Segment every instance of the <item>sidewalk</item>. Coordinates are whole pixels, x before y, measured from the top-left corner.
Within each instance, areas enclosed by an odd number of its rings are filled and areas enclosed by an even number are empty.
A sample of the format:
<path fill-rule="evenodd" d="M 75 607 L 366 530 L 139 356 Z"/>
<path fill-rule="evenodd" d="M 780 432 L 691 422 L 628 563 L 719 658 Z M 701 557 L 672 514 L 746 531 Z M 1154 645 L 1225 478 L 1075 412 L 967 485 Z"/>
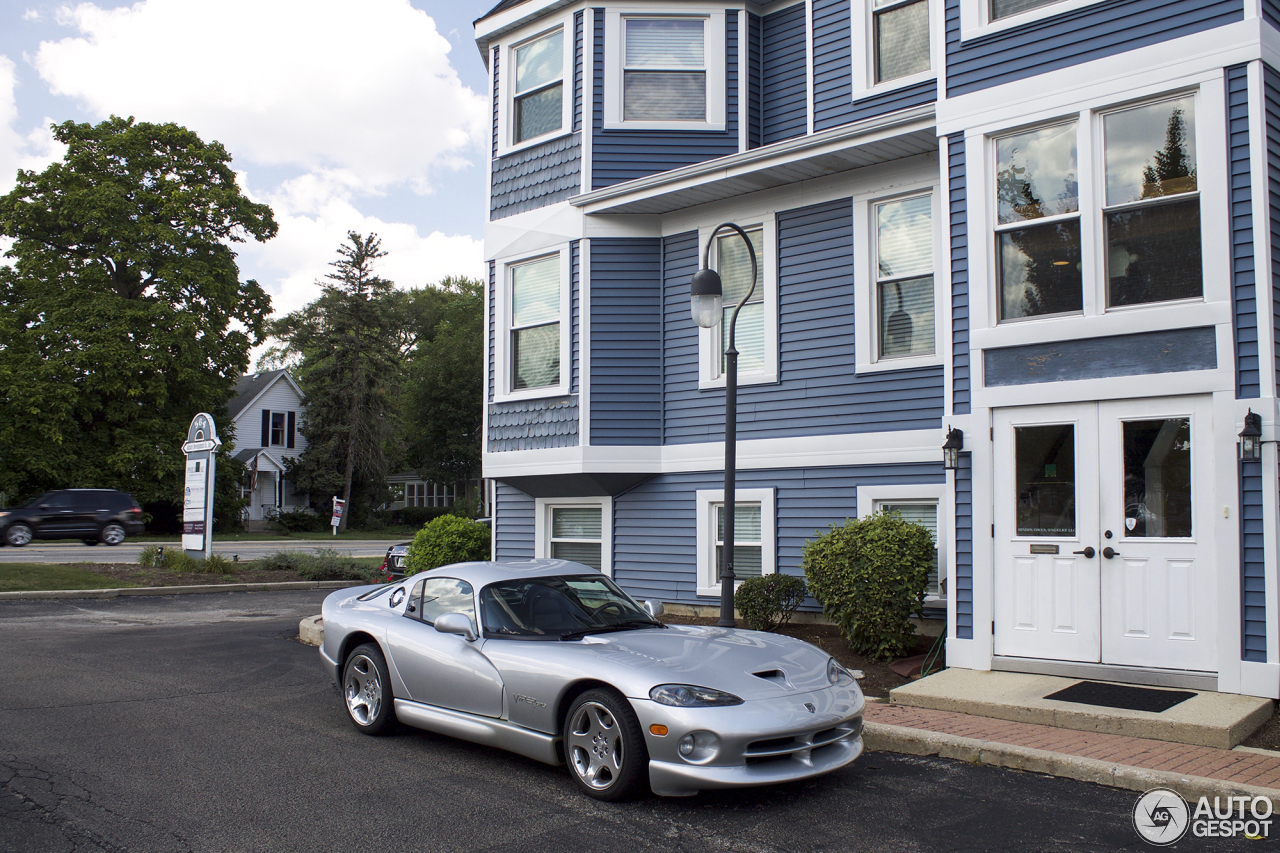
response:
<path fill-rule="evenodd" d="M 1193 802 L 1201 796 L 1267 796 L 1280 808 L 1280 754 L 1222 749 L 1104 733 L 1072 730 L 1031 723 L 1015 722 L 947 711 L 869 702 L 865 713 L 867 749 L 943 757 L 1070 778 L 1138 791 L 1169 786 Z"/>

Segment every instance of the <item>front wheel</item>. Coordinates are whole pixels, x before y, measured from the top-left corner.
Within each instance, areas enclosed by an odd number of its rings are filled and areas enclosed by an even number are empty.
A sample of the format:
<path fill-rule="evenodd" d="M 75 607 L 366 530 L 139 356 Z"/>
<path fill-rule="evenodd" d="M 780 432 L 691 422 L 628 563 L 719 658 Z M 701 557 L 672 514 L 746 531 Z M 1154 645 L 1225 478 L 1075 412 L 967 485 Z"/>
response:
<path fill-rule="evenodd" d="M 103 527 L 100 535 L 101 541 L 110 546 L 116 546 L 122 544 L 126 537 L 126 533 L 122 525 L 114 522 L 110 522 Z"/>
<path fill-rule="evenodd" d="M 359 731 L 371 735 L 383 734 L 394 717 L 393 710 L 394 697 L 391 691 L 389 673 L 383 654 L 375 644 L 364 644 L 354 649 L 348 657 L 343 670 L 343 695 L 350 719 Z"/>
<path fill-rule="evenodd" d="M 8 527 L 5 534 L 5 541 L 10 545 L 16 547 L 22 547 L 28 544 L 33 538 L 33 531 L 26 523 L 15 522 Z"/>
<path fill-rule="evenodd" d="M 566 718 L 563 735 L 566 761 L 570 776 L 582 792 L 596 799 L 615 801 L 634 795 L 643 785 L 648 766 L 648 754 L 636 715 L 624 696 L 611 689 L 593 689 L 584 693 L 573 702 Z"/>

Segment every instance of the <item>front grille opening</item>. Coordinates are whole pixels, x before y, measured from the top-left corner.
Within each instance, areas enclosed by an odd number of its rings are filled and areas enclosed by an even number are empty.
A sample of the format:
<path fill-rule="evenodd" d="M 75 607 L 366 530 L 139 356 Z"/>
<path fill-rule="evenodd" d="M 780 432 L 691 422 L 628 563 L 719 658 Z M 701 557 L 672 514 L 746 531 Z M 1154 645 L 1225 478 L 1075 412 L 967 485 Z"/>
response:
<path fill-rule="evenodd" d="M 749 744 L 746 751 L 748 755 L 752 753 L 767 752 L 785 748 L 794 745 L 796 741 L 794 737 L 783 737 L 779 738 L 756 741 Z"/>
<path fill-rule="evenodd" d="M 749 766 L 754 765 L 758 765 L 782 761 L 788 761 L 793 758 L 793 754 L 789 753 L 781 755 L 761 756 L 749 756 L 745 759 L 745 763 Z"/>

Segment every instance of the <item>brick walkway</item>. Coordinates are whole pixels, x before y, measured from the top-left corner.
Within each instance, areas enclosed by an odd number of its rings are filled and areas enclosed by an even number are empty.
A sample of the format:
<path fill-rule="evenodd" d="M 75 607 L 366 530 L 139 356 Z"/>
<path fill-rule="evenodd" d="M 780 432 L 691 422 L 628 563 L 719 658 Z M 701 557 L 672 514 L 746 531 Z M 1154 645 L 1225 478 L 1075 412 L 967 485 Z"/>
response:
<path fill-rule="evenodd" d="M 1280 757 L 1102 733 L 1071 730 L 1035 724 L 1013 722 L 958 713 L 868 702 L 865 717 L 867 721 L 1019 746 L 1140 768 L 1172 772 L 1270 788 L 1280 788 Z"/>

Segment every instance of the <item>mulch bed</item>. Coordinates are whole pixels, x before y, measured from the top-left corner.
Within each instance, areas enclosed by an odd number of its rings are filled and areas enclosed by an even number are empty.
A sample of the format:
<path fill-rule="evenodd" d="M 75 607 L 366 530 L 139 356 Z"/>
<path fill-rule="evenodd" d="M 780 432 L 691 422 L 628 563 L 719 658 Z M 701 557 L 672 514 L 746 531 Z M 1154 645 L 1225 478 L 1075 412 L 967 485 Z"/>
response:
<path fill-rule="evenodd" d="M 854 652 L 835 626 L 826 624 L 789 624 L 779 628 L 776 632 L 806 641 L 824 650 L 843 665 L 852 670 L 860 670 L 865 674 L 859 683 L 865 695 L 872 697 L 888 697 L 889 690 L 908 683 L 912 680 L 895 673 L 884 663 L 874 661 Z M 716 625 L 717 618 L 664 615 L 661 620 L 673 624 Z M 935 638 L 919 637 L 917 643 L 917 654 L 928 652 Z"/>
<path fill-rule="evenodd" d="M 75 567 L 108 577 L 116 581 L 141 586 L 176 586 L 239 583 L 289 582 L 309 580 L 294 572 L 278 570 L 263 570 L 247 568 L 230 574 L 214 573 L 181 573 L 161 568 L 149 568 L 129 563 L 75 563 Z"/>
<path fill-rule="evenodd" d="M 1242 742 L 1242 746 L 1280 751 L 1280 715 L 1273 715 L 1270 720 L 1261 727 L 1258 731 Z"/>

